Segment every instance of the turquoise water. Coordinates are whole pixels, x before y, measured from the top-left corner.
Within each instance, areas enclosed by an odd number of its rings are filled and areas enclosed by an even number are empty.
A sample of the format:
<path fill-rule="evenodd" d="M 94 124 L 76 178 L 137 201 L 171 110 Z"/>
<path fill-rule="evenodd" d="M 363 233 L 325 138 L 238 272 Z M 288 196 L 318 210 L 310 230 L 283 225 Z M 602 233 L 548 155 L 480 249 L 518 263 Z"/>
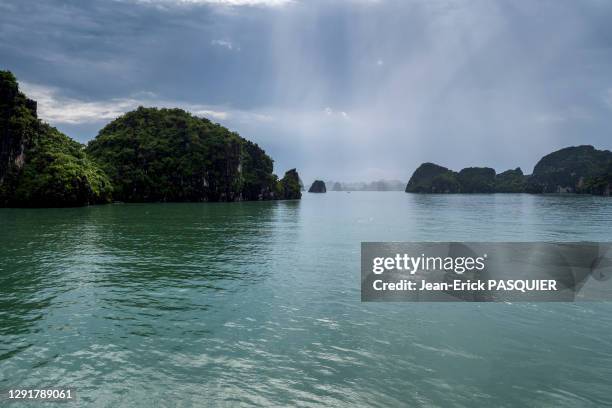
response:
<path fill-rule="evenodd" d="M 460 195 L 426 196 L 392 192 L 306 194 L 302 201 L 257 203 L 109 205 L 75 209 L 0 210 L 0 389 L 75 386 L 80 406 L 200 406 L 269 405 L 329 406 L 578 407 L 612 406 L 612 304 L 431 304 L 376 304 L 360 302 L 360 242 L 397 240 L 545 241 L 612 240 L 612 199 L 597 197 L 506 195 Z"/>

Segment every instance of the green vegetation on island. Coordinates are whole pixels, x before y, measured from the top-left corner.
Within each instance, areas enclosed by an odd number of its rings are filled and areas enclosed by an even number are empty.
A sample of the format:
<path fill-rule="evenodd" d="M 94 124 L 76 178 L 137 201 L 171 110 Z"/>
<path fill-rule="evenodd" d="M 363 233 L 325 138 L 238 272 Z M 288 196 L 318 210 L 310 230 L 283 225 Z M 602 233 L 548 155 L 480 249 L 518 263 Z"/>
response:
<path fill-rule="evenodd" d="M 495 192 L 502 193 L 520 193 L 525 191 L 527 178 L 523 173 L 520 167 L 515 168 L 517 169 L 512 170 L 508 170 L 496 175 L 495 178 Z"/>
<path fill-rule="evenodd" d="M 496 190 L 496 178 L 495 180 L 496 173 L 494 169 L 486 167 L 468 167 L 470 168 L 465 168 L 460 171 L 457 176 L 458 181 L 461 187 L 461 192 L 466 193 L 494 193 Z"/>
<path fill-rule="evenodd" d="M 416 169 L 406 187 L 406 192 L 419 193 L 544 193 L 581 193 L 603 195 L 610 195 L 612 183 L 612 152 L 605 150 L 599 150 L 587 145 L 565 148 L 545 156 L 536 164 L 532 175 L 526 177 L 520 168 L 508 170 L 496 175 L 494 168 L 466 168 L 457 173 L 444 167 L 431 163 L 424 163 Z"/>
<path fill-rule="evenodd" d="M 591 194 L 611 196 L 612 192 L 612 162 L 610 162 L 606 170 L 602 174 L 590 177 L 584 182 L 583 190 Z"/>
<path fill-rule="evenodd" d="M 36 103 L 20 92 L 15 77 L 9 71 L 0 71 L 0 206 L 27 207 L 60 207 L 107 203 L 113 200 L 130 202 L 267 200 L 278 199 L 297 199 L 301 198 L 299 176 L 294 168 L 280 180 L 273 173 L 273 160 L 258 145 L 243 138 L 220 125 L 178 109 L 139 108 L 116 119 L 103 128 L 86 148 L 37 118 Z"/>
<path fill-rule="evenodd" d="M 188 201 L 234 201 L 240 199 L 268 199 L 273 197 L 276 179 L 272 173 L 272 159 L 259 147 L 225 128 L 206 119 L 196 117 L 180 109 L 140 108 L 116 119 L 103 128 L 95 139 L 89 142 L 86 151 L 107 172 L 115 188 L 114 199 L 127 202 Z"/>
<path fill-rule="evenodd" d="M 78 206 L 110 202 L 112 189 L 110 181 L 101 169 L 87 158 L 82 146 L 57 130 L 39 120 L 37 116 L 36 102 L 28 99 L 19 90 L 16 79 L 11 72 L 0 71 L 0 206 L 29 207 L 47 207 Z"/>

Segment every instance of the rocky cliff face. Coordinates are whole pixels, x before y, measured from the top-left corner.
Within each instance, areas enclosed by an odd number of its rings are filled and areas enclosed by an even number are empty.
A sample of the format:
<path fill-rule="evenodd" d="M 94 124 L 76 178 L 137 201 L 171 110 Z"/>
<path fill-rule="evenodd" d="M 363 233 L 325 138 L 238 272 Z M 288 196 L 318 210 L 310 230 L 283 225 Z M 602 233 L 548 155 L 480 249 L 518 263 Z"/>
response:
<path fill-rule="evenodd" d="M 19 91 L 16 79 L 10 72 L 0 70 L 0 206 L 29 207 L 50 207 L 79 206 L 110 201 L 111 185 L 107 177 L 102 170 L 89 160 L 83 151 L 83 146 L 67 137 L 56 129 L 42 122 L 37 118 L 36 103 L 28 99 Z"/>
<path fill-rule="evenodd" d="M 243 150 L 241 162 L 242 179 L 241 192 L 241 198 L 244 200 L 268 200 L 274 198 L 274 191 L 276 179 L 273 173 L 273 160 L 258 145 L 247 140 L 243 140 Z"/>
<path fill-rule="evenodd" d="M 571 147 L 562 149 L 544 156 L 536 165 L 527 185 L 527 191 L 533 193 L 597 193 L 596 179 L 604 178 L 612 161 L 612 152 L 605 150 L 597 150 L 592 146 L 585 145 L 581 146 Z"/>
<path fill-rule="evenodd" d="M 19 172 L 25 163 L 25 149 L 30 144 L 37 126 L 36 115 L 36 103 L 19 92 L 17 81 L 11 73 L 6 71 L 0 71 L 0 187 L 9 188 L 5 183 L 10 176 Z"/>
<path fill-rule="evenodd" d="M 308 191 L 310 193 L 326 193 L 326 187 L 325 183 L 321 180 L 315 180 Z"/>

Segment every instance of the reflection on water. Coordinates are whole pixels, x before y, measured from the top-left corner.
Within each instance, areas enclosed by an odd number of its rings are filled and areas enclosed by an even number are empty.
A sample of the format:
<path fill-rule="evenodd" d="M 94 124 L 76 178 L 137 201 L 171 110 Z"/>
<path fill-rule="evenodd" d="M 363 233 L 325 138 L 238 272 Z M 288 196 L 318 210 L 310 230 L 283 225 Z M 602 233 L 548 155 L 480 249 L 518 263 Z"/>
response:
<path fill-rule="evenodd" d="M 117 205 L 72 209 L 25 210 L 0 209 L 0 388 L 60 385 L 76 386 L 84 406 L 150 406 L 163 397 L 165 405 L 250 404 L 273 405 L 441 405 L 450 400 L 457 406 L 594 406 L 612 404 L 608 388 L 612 370 L 612 346 L 608 341 L 612 326 L 611 304 L 362 304 L 359 300 L 359 247 L 361 241 L 581 241 L 609 241 L 612 228 L 612 200 L 598 197 L 507 195 L 440 196 L 397 193 L 330 193 L 322 195 L 306 194 L 301 202 Z"/>

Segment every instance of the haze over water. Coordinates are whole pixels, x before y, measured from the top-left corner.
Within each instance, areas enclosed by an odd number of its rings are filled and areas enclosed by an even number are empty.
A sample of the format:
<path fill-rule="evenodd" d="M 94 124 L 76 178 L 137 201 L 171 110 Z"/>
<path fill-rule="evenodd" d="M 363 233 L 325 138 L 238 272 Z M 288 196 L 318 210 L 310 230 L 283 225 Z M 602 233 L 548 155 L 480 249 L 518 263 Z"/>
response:
<path fill-rule="evenodd" d="M 0 389 L 75 386 L 80 405 L 150 407 L 163 400 L 164 406 L 253 404 L 257 405 L 408 406 L 547 406 L 564 407 L 612 405 L 609 384 L 612 377 L 612 303 L 437 304 L 429 303 L 374 304 L 360 302 L 360 242 L 368 241 L 609 241 L 612 228 L 612 200 L 587 196 L 482 195 L 416 195 L 399 192 L 329 193 L 323 195 L 305 194 L 301 201 L 203 204 L 149 204 L 111 205 L 72 209 L 0 209 Z"/>

